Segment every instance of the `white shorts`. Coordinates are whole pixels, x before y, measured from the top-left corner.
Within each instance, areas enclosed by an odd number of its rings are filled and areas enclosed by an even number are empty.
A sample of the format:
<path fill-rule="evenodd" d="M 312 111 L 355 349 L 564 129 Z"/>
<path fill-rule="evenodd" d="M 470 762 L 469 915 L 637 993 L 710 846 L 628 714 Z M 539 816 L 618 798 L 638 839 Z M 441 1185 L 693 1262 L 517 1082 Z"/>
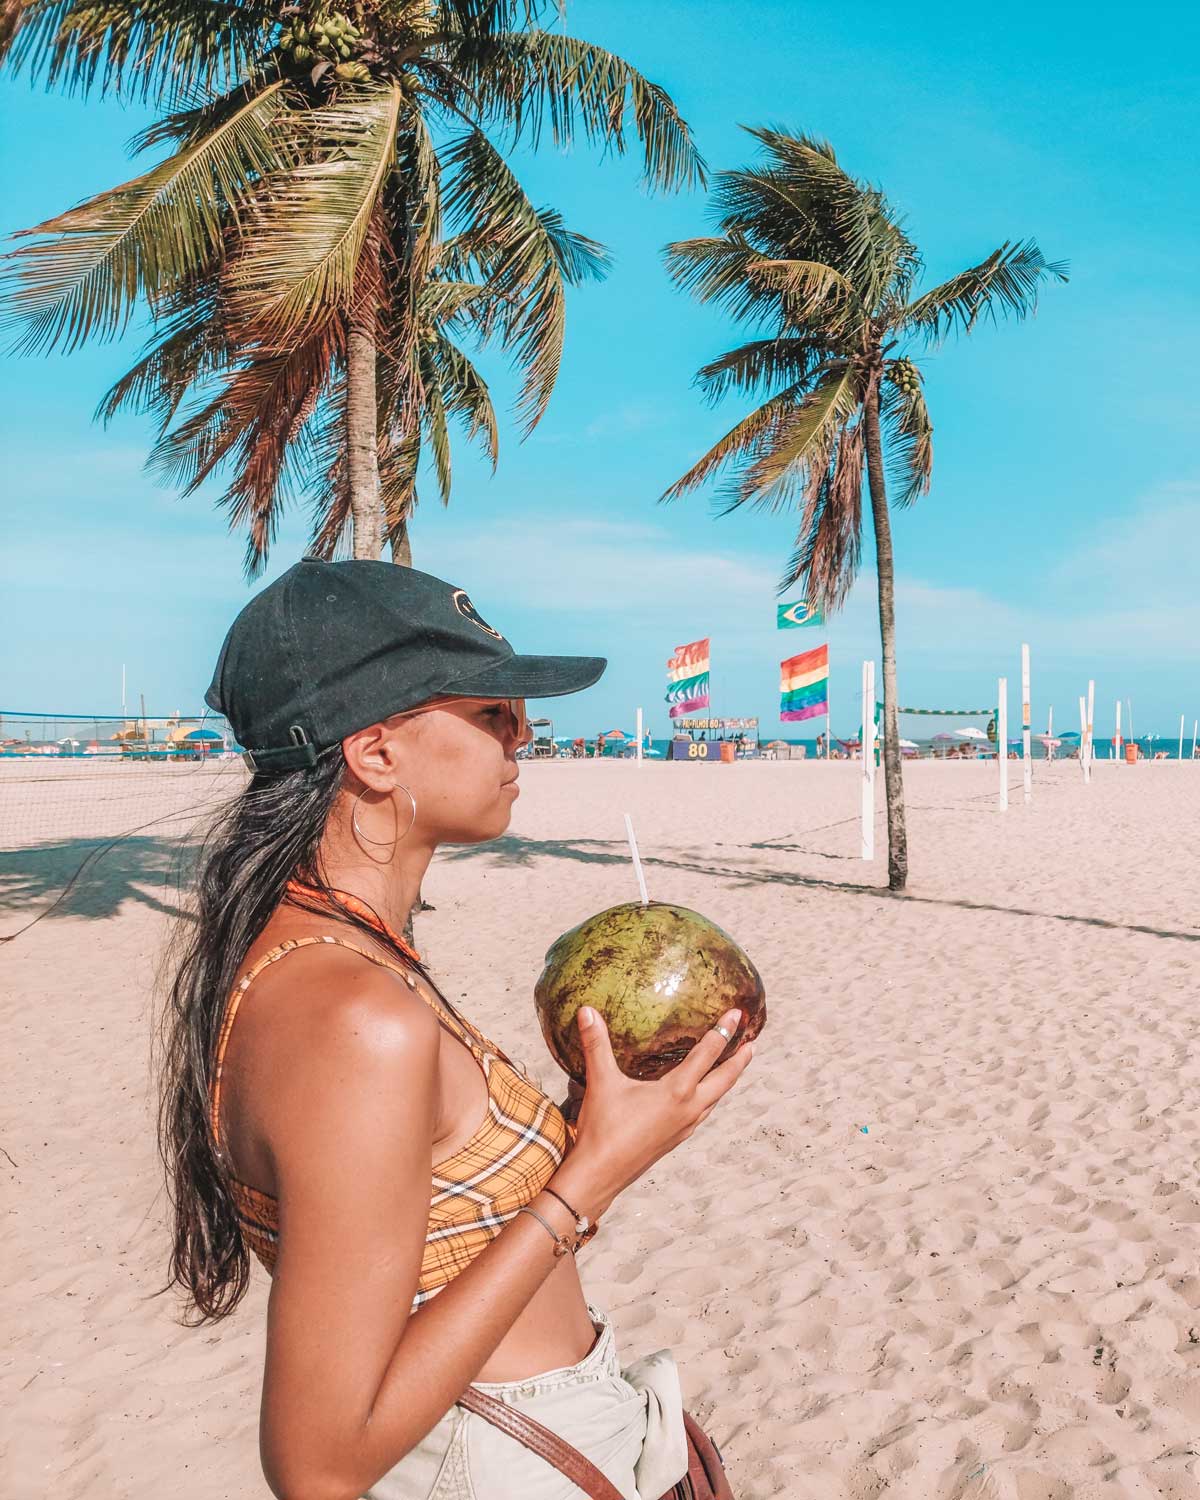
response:
<path fill-rule="evenodd" d="M 589 1309 L 599 1337 L 580 1363 L 515 1382 L 475 1383 L 478 1389 L 527 1414 L 572 1444 L 598 1467 L 627 1500 L 658 1500 L 687 1472 L 687 1447 L 678 1374 L 672 1355 L 664 1349 L 621 1369 L 610 1324 L 604 1313 Z M 580 1490 L 552 1465 L 482 1418 L 455 1405 L 423 1440 L 369 1490 L 362 1500 L 578 1500 Z"/>

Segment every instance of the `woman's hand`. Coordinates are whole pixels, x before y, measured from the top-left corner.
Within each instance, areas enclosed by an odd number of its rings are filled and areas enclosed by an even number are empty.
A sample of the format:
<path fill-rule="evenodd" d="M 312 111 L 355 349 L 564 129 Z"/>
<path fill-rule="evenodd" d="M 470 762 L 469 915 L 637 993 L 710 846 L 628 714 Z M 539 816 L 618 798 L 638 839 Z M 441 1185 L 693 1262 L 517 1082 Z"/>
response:
<path fill-rule="evenodd" d="M 715 1028 L 705 1034 L 683 1061 L 659 1079 L 647 1082 L 630 1079 L 617 1064 L 604 1020 L 592 1007 L 581 1007 L 578 1026 L 586 1064 L 586 1086 L 579 1109 L 575 1146 L 554 1181 L 570 1182 L 579 1199 L 578 1208 L 595 1219 L 605 1212 L 617 1195 L 694 1132 L 741 1077 L 753 1054 L 752 1044 L 746 1042 L 720 1066 L 714 1066 L 729 1043 Z M 735 1009 L 722 1017 L 721 1024 L 731 1035 L 740 1023 L 741 1013 Z"/>

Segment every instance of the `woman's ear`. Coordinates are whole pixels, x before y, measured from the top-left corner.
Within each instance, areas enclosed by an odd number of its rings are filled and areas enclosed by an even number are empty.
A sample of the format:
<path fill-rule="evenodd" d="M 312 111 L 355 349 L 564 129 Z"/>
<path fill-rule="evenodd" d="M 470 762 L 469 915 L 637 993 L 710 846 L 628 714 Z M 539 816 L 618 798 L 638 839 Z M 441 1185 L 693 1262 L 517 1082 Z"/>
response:
<path fill-rule="evenodd" d="M 346 736 L 342 742 L 343 753 L 348 767 L 355 777 L 367 788 L 378 793 L 386 793 L 394 787 L 399 777 L 399 764 L 396 728 L 380 722 Z"/>

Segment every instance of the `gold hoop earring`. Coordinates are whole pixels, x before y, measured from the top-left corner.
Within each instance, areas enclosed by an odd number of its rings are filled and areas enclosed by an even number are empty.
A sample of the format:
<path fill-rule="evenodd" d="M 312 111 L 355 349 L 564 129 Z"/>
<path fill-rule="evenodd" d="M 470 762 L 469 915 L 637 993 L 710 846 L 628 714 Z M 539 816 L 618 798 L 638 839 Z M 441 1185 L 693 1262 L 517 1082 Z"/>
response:
<path fill-rule="evenodd" d="M 389 863 L 394 855 L 397 845 L 407 837 L 415 825 L 417 813 L 417 806 L 415 798 L 410 790 L 402 784 L 397 783 L 396 787 L 408 796 L 412 807 L 410 822 L 402 835 L 398 831 L 398 816 L 392 803 L 392 807 L 396 830 L 390 840 L 379 841 L 366 834 L 358 823 L 358 806 L 368 789 L 364 787 L 356 797 L 352 809 L 352 829 L 365 854 L 376 863 L 384 864 Z M 387 848 L 389 853 L 381 858 L 373 853 L 363 845 L 371 845 L 377 848 Z"/>

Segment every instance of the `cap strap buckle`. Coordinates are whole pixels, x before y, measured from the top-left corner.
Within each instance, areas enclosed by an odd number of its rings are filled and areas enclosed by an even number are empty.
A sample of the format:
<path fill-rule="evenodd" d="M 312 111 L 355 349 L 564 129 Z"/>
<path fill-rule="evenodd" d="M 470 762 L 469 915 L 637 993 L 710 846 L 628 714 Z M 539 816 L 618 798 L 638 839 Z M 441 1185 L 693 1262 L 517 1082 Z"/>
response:
<path fill-rule="evenodd" d="M 252 772 L 269 772 L 310 768 L 316 764 L 317 752 L 302 726 L 294 724 L 289 727 L 289 744 L 281 747 L 259 749 L 255 751 L 243 750 L 243 759 Z"/>

